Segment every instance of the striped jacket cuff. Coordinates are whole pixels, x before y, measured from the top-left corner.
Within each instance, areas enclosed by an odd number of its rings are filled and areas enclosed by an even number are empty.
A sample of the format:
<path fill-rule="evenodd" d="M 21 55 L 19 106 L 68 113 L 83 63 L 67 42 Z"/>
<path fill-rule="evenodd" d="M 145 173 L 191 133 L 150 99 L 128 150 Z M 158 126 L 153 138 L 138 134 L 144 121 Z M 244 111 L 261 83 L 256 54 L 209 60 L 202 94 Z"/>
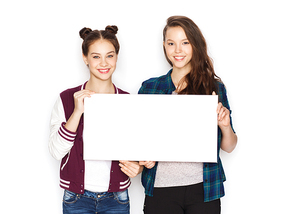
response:
<path fill-rule="evenodd" d="M 72 132 L 65 128 L 65 124 L 67 123 L 63 122 L 61 125 L 61 126 L 58 132 L 61 137 L 66 140 L 70 142 L 73 142 L 74 141 L 77 134 L 76 132 Z"/>

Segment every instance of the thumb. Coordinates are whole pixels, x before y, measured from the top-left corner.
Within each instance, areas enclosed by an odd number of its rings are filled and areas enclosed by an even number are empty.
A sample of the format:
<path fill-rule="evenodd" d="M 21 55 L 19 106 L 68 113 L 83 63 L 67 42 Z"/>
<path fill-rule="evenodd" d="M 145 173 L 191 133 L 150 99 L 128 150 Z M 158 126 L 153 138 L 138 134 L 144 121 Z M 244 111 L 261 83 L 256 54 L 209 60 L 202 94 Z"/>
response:
<path fill-rule="evenodd" d="M 214 92 L 213 90 L 212 95 L 216 95 L 215 90 Z"/>

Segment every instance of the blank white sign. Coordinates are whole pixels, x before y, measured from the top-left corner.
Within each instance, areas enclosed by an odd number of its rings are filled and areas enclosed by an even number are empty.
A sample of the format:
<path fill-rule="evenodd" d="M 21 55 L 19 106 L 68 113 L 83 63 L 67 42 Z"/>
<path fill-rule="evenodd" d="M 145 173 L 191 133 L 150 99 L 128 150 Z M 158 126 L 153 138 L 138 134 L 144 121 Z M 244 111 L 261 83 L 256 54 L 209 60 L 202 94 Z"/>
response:
<path fill-rule="evenodd" d="M 164 161 L 197 162 L 217 162 L 217 116 L 216 112 L 218 100 L 218 95 L 139 95 L 117 94 L 96 94 L 89 98 L 85 98 L 84 104 L 85 108 L 84 115 L 84 160 L 147 160 Z"/>

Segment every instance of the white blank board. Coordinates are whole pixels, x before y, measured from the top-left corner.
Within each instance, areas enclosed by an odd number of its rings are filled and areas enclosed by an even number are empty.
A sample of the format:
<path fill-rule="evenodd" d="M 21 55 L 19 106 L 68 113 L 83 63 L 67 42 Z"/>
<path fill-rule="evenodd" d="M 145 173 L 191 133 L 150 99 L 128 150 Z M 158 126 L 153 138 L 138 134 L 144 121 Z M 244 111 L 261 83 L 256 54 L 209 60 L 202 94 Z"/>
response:
<path fill-rule="evenodd" d="M 218 101 L 218 95 L 139 95 L 117 94 L 96 94 L 89 98 L 85 98 L 84 104 L 85 108 L 84 115 L 84 160 L 144 160 L 167 161 L 192 162 L 217 162 L 217 116 L 216 112 Z"/>

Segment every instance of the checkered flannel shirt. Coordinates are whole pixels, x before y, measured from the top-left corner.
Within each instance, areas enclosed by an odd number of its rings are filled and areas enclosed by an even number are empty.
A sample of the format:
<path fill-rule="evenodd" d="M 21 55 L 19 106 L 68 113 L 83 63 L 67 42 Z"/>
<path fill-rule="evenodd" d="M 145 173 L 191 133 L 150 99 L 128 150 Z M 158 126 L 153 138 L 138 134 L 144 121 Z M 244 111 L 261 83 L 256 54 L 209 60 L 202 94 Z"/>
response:
<path fill-rule="evenodd" d="M 222 136 L 220 128 L 218 126 L 218 137 L 217 148 L 218 150 L 217 163 L 203 163 L 203 175 L 204 197 L 204 201 L 207 202 L 221 198 L 225 195 L 223 183 L 226 179 L 221 160 L 219 154 Z M 143 82 L 138 94 L 172 94 L 172 92 L 176 90 L 171 78 L 172 68 L 167 74 L 157 78 L 152 78 L 148 80 Z M 149 196 L 153 196 L 153 192 L 154 188 L 155 178 L 157 167 L 157 161 L 155 165 L 151 170 L 144 167 L 141 180 L 143 185 L 145 189 L 145 194 Z M 231 114 L 231 112 L 228 101 L 225 87 L 223 83 L 217 82 L 218 94 L 219 98 L 219 102 L 222 102 L 223 106 L 229 109 Z M 230 116 L 231 122 L 231 128 L 232 126 L 232 120 Z"/>

